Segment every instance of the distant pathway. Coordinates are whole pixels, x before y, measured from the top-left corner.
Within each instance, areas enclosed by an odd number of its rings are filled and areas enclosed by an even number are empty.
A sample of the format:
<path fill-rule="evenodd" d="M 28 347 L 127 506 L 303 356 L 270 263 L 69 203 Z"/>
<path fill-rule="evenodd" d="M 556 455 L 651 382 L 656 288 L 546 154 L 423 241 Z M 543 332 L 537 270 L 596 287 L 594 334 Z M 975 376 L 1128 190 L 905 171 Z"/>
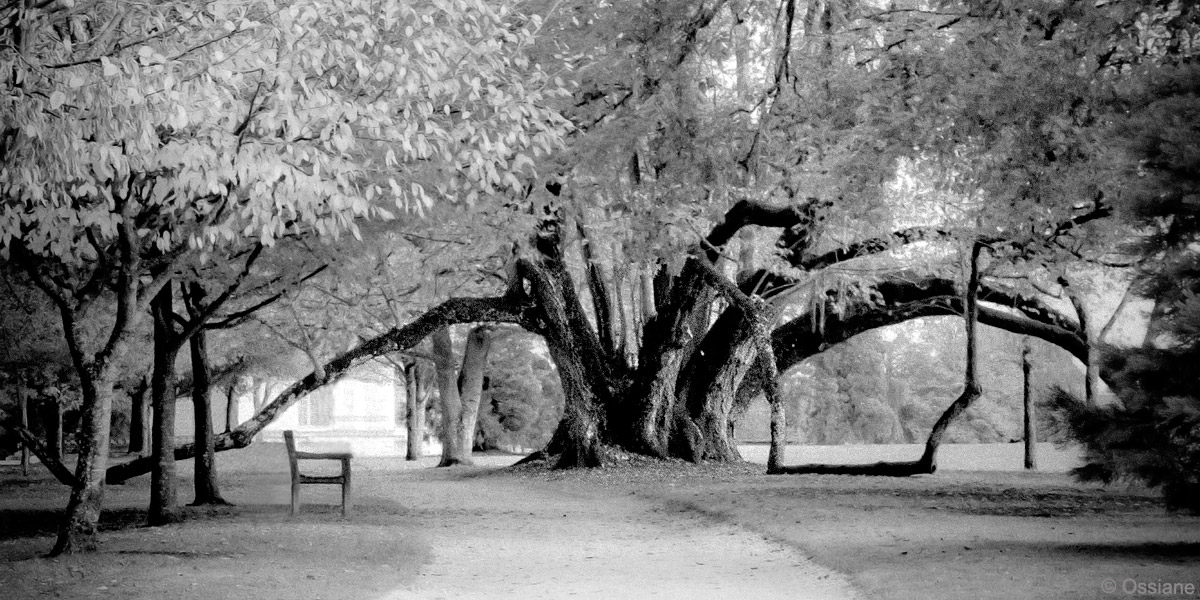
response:
<path fill-rule="evenodd" d="M 494 477 L 477 477 L 437 469 L 406 473 L 396 490 L 396 500 L 411 508 L 424 542 L 433 547 L 434 557 L 410 586 L 389 592 L 380 600 L 487 599 L 640 598 L 692 600 L 737 598 L 756 599 L 851 599 L 856 595 L 842 577 L 809 561 L 792 549 L 736 527 L 703 521 L 693 513 L 675 514 L 632 497 L 613 494 L 590 496 L 569 491 L 553 483 Z"/>

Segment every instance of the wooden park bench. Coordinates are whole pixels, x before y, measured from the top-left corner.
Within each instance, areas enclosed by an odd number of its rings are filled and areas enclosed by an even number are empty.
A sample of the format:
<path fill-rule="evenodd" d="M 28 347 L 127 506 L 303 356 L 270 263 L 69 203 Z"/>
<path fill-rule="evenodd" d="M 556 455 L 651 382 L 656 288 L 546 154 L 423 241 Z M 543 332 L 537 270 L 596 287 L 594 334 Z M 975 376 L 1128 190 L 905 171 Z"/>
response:
<path fill-rule="evenodd" d="M 349 452 L 313 452 L 297 451 L 295 445 L 294 434 L 293 430 L 285 430 L 284 437 L 287 449 L 291 475 L 291 515 L 295 515 L 299 507 L 299 489 L 302 484 L 338 484 L 342 486 L 342 501 L 341 508 L 343 517 L 347 514 L 351 491 L 351 470 L 350 461 L 353 455 Z M 341 475 L 307 475 L 300 472 L 299 460 L 337 460 L 341 462 Z"/>

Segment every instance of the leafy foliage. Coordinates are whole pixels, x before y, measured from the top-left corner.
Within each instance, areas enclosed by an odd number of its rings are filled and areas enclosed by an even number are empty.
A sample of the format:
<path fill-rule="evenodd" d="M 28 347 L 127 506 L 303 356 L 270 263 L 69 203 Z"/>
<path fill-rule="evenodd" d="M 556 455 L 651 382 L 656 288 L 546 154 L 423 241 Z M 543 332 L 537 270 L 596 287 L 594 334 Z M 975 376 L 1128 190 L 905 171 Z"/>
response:
<path fill-rule="evenodd" d="M 281 236 L 307 231 L 332 235 L 355 228 L 354 217 L 391 214 L 376 198 L 388 197 L 400 208 L 423 210 L 437 197 L 472 200 L 482 193 L 521 188 L 520 173 L 531 173 L 532 154 L 551 151 L 563 131 L 563 122 L 543 103 L 559 92 L 521 52 L 530 42 L 538 20 L 518 18 L 510 7 L 472 0 L 418 4 L 369 0 L 291 3 L 283 8 L 270 1 L 142 4 L 99 2 L 27 16 L 22 47 L 0 54 L 0 87 L 8 92 L 3 117 L 5 168 L 0 176 L 5 202 L 0 218 L 0 246 L 8 248 L 16 238 L 32 252 L 74 261 L 97 259 L 97 240 L 110 239 L 120 219 L 114 202 L 135 198 L 142 206 L 140 228 L 160 250 L 253 238 L 268 245 Z"/>
<path fill-rule="evenodd" d="M 477 446 L 488 448 L 507 448 L 511 447 L 532 448 L 540 447 L 548 442 L 561 417 L 563 401 L 562 391 L 552 364 L 544 356 L 544 345 L 533 343 L 525 336 L 510 336 L 494 349 L 489 361 L 488 377 L 489 385 L 481 404 L 477 426 Z"/>
<path fill-rule="evenodd" d="M 1105 348 L 1102 369 L 1108 374 L 1123 405 L 1089 410 L 1066 394 L 1059 394 L 1056 403 L 1064 427 L 1087 448 L 1088 464 L 1076 473 L 1084 479 L 1108 481 L 1131 477 L 1162 488 L 1167 505 L 1200 514 L 1200 384 L 1195 365 L 1200 363 L 1200 260 L 1197 244 L 1200 240 L 1200 124 L 1200 73 L 1194 65 L 1160 67 L 1146 72 L 1131 90 L 1129 115 L 1118 121 L 1114 131 L 1128 156 L 1124 173 L 1129 182 L 1125 208 L 1146 226 L 1146 234 L 1135 247 L 1145 259 L 1135 288 L 1156 302 L 1147 348 Z"/>

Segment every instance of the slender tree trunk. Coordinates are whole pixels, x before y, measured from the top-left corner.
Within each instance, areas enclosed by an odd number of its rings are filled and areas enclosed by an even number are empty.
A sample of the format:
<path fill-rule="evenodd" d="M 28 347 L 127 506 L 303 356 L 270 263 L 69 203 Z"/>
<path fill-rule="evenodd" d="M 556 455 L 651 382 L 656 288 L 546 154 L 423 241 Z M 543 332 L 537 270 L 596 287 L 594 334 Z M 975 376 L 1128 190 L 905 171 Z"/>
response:
<path fill-rule="evenodd" d="M 919 463 L 925 472 L 934 473 L 937 467 L 936 454 L 946 431 L 955 418 L 968 408 L 982 394 L 977 379 L 977 342 L 979 273 L 979 260 L 983 245 L 976 241 L 972 246 L 970 257 L 970 274 L 964 302 L 965 310 L 964 316 L 966 332 L 966 361 L 963 393 L 948 408 L 935 424 L 927 440 L 925 450 Z"/>
<path fill-rule="evenodd" d="M 439 438 L 442 444 L 442 456 L 438 466 L 443 468 L 461 463 L 462 453 L 460 448 L 461 438 L 457 432 L 462 406 L 457 383 L 457 366 L 449 327 L 444 327 L 432 334 L 432 343 L 439 394 L 439 406 L 441 410 L 441 420 L 439 430 Z"/>
<path fill-rule="evenodd" d="M 175 391 L 175 362 L 178 349 L 175 339 L 173 304 L 173 287 L 169 282 L 157 294 L 151 304 L 154 329 L 154 361 L 151 388 L 154 406 L 152 451 L 154 460 L 151 482 L 151 496 L 147 523 L 153 527 L 177 521 L 177 498 L 174 447 L 174 435 L 176 404 Z"/>
<path fill-rule="evenodd" d="M 21 428 L 27 430 L 29 425 L 29 412 L 28 399 L 24 387 L 24 383 L 20 374 L 18 374 L 16 385 L 16 396 L 19 407 L 20 421 Z M 21 448 L 20 460 L 22 476 L 28 477 L 29 473 L 29 462 L 30 450 L 24 443 Z"/>
<path fill-rule="evenodd" d="M 964 388 L 961 394 L 943 413 L 933 427 L 927 439 L 923 455 L 916 461 L 882 462 L 864 465 L 804 465 L 784 467 L 772 472 L 795 474 L 841 474 L 891 476 L 906 476 L 935 473 L 937 467 L 936 454 L 946 431 L 956 418 L 969 407 L 982 394 L 977 379 L 977 347 L 976 332 L 979 314 L 978 295 L 980 285 L 979 259 L 983 244 L 977 242 L 972 245 L 970 257 L 970 274 L 963 304 L 967 343 Z"/>
<path fill-rule="evenodd" d="M 95 355 L 87 356 L 80 349 L 84 336 L 76 320 L 78 316 L 75 307 L 65 300 L 62 293 L 54 291 L 39 274 L 30 272 L 37 283 L 57 304 L 63 325 L 63 331 L 79 381 L 82 403 L 77 445 L 76 484 L 72 490 L 51 556 L 75 552 L 95 550 L 97 540 L 97 527 L 103 500 L 110 449 L 111 422 L 116 376 L 114 365 L 119 364 L 128 347 L 130 332 L 135 329 L 140 316 L 137 304 L 140 273 L 140 245 L 133 216 L 133 204 L 127 196 L 116 201 L 122 217 L 118 230 L 118 254 L 120 258 L 116 279 L 116 317 L 105 347 Z"/>
<path fill-rule="evenodd" d="M 1085 340 L 1088 344 L 1087 359 L 1085 363 L 1085 402 L 1088 407 L 1095 407 L 1095 389 L 1099 381 L 1098 361 L 1095 340 L 1093 340 L 1089 330 L 1090 315 L 1082 298 L 1076 293 L 1075 289 L 1067 285 L 1065 278 L 1062 278 L 1063 288 L 1076 313 L 1079 323 L 1080 330 L 1083 334 Z"/>
<path fill-rule="evenodd" d="M 770 342 L 770 332 L 765 323 L 758 323 L 755 334 L 756 344 L 760 359 L 764 363 L 766 371 L 764 382 L 764 392 L 770 407 L 770 447 L 767 464 L 768 472 L 777 472 L 782 468 L 786 443 L 786 415 L 778 381 L 779 375 L 776 369 L 774 355 Z"/>
<path fill-rule="evenodd" d="M 237 393 L 240 388 L 240 384 L 241 377 L 239 376 L 234 382 L 227 386 L 225 390 L 226 404 L 224 429 L 224 433 L 228 433 L 238 424 L 238 395 Z"/>
<path fill-rule="evenodd" d="M 406 384 L 406 417 L 407 445 L 406 460 L 412 461 L 417 460 L 423 455 L 423 446 L 425 431 L 426 407 L 426 400 L 423 396 L 423 392 L 419 364 L 414 360 L 406 365 L 404 372 Z"/>
<path fill-rule="evenodd" d="M 471 464 L 471 455 L 474 445 L 476 425 L 484 386 L 486 365 L 492 342 L 492 327 L 484 325 L 473 328 L 467 337 L 459 379 L 460 384 L 459 395 L 461 405 L 458 423 L 456 425 L 461 464 Z"/>
<path fill-rule="evenodd" d="M 1142 348 L 1153 348 L 1158 347 L 1159 338 L 1168 330 L 1167 310 L 1173 305 L 1171 300 L 1163 298 L 1157 298 L 1154 303 L 1151 311 L 1147 325 L 1147 329 L 1142 344 Z"/>
<path fill-rule="evenodd" d="M 1032 383 L 1031 378 L 1032 364 L 1030 357 L 1032 348 L 1029 338 L 1025 338 L 1022 350 L 1023 396 L 1023 426 L 1024 448 L 1024 468 L 1032 470 L 1037 470 L 1036 450 L 1037 434 L 1035 408 L 1032 397 Z"/>
<path fill-rule="evenodd" d="M 63 424 L 63 407 L 59 398 L 52 398 L 46 404 L 49 414 L 44 421 L 46 431 L 47 449 L 47 455 L 56 460 L 62 460 L 64 443 Z"/>
<path fill-rule="evenodd" d="M 149 423 L 152 410 L 150 406 L 149 387 L 149 381 L 148 377 L 142 377 L 131 395 L 131 412 L 129 441 L 127 452 L 131 454 L 144 454 L 150 446 L 150 435 L 151 429 Z"/>
<path fill-rule="evenodd" d="M 230 504 L 220 494 L 215 456 L 211 395 L 211 370 L 207 345 L 206 332 L 202 329 L 192 335 L 189 341 L 193 380 L 192 398 L 194 413 L 194 442 L 197 448 L 197 453 L 194 460 L 194 482 L 195 498 L 191 504 L 195 506 L 202 505 L 226 505 Z M 197 293 L 194 289 L 199 285 L 193 284 L 193 296 Z"/>

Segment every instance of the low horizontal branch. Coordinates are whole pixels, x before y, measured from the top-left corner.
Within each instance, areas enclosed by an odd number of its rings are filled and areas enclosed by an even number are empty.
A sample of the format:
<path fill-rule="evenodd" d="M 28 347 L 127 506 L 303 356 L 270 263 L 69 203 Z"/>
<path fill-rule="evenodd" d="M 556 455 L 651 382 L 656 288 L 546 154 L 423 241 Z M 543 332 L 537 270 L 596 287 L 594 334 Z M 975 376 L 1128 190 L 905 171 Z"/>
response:
<path fill-rule="evenodd" d="M 380 356 L 410 349 L 438 329 L 455 324 L 481 322 L 500 322 L 521 323 L 521 307 L 506 297 L 487 297 L 483 298 L 451 298 L 431 309 L 407 325 L 392 329 L 363 343 L 325 363 L 320 369 L 295 382 L 258 411 L 255 415 L 231 431 L 214 437 L 215 451 L 224 451 L 248 446 L 254 437 L 302 397 L 323 386 L 335 382 L 356 366 Z M 106 481 L 112 485 L 149 472 L 155 463 L 153 457 L 142 457 L 110 468 L 106 471 Z M 196 444 L 185 444 L 176 448 L 173 455 L 177 461 L 194 457 L 197 452 Z"/>

